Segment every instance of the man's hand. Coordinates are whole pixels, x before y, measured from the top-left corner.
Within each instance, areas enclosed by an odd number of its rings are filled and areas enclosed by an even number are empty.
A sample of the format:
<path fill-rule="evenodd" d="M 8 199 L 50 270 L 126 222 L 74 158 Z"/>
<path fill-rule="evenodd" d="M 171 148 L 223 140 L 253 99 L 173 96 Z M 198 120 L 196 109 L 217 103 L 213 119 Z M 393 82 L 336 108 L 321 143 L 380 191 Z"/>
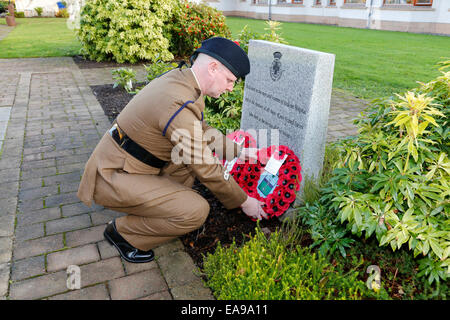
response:
<path fill-rule="evenodd" d="M 266 219 L 268 218 L 267 214 L 263 211 L 262 206 L 264 203 L 254 198 L 250 197 L 248 197 L 246 201 L 241 205 L 241 207 L 245 214 L 250 217 L 255 219 L 260 220 L 263 218 Z"/>
<path fill-rule="evenodd" d="M 257 153 L 258 149 L 256 148 L 243 148 L 239 156 L 239 159 L 241 163 L 248 161 L 252 164 L 256 164 L 257 162 Z"/>

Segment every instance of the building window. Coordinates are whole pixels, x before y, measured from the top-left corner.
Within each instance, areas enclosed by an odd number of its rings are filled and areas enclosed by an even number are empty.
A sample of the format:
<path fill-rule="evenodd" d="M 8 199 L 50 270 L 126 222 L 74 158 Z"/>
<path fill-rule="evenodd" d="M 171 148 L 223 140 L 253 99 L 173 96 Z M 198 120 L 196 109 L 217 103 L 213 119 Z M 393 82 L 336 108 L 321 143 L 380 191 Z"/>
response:
<path fill-rule="evenodd" d="M 413 4 L 413 0 L 384 0 L 384 3 L 387 4 Z"/>
<path fill-rule="evenodd" d="M 365 4 L 366 2 L 366 0 L 345 0 L 344 4 L 345 3 L 360 4 Z"/>
<path fill-rule="evenodd" d="M 315 4 L 314 2 L 315 5 L 320 5 L 318 6 L 322 5 L 322 1 L 320 0 L 315 0 Z"/>
<path fill-rule="evenodd" d="M 387 4 L 405 5 L 422 6 L 431 6 L 433 1 L 431 0 L 384 0 L 384 3 Z"/>
<path fill-rule="evenodd" d="M 280 4 L 282 3 L 286 3 L 299 4 L 303 4 L 303 0 L 279 0 L 276 2 Z"/>
<path fill-rule="evenodd" d="M 329 2 L 329 6 L 336 6 L 336 0 L 330 0 Z"/>
<path fill-rule="evenodd" d="M 431 0 L 415 0 L 414 3 L 414 5 L 419 6 L 431 6 L 433 1 Z"/>

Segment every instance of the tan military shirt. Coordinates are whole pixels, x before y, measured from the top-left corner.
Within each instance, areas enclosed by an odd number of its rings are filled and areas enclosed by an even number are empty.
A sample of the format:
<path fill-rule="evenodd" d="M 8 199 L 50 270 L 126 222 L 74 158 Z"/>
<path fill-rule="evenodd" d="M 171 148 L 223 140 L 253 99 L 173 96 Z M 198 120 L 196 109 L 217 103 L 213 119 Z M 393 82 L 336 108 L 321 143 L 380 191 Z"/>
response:
<path fill-rule="evenodd" d="M 221 157 L 225 157 L 229 160 L 239 154 L 240 148 L 216 130 L 208 126 L 203 119 L 204 99 L 192 69 L 175 69 L 154 80 L 140 91 L 128 104 L 117 117 L 116 121 L 120 128 L 134 141 L 157 157 L 169 162 L 164 168 L 159 169 L 140 162 L 118 146 L 107 132 L 102 138 L 88 161 L 79 187 L 78 196 L 85 204 L 90 205 L 93 199 L 98 199 L 102 203 L 111 203 L 111 207 L 123 207 L 136 205 L 145 201 L 146 180 L 138 178 L 143 175 L 152 175 L 175 174 L 180 168 L 187 169 L 219 199 L 227 209 L 239 207 L 248 197 L 231 176 L 225 174 L 225 170 L 221 163 L 213 155 L 213 150 Z M 96 179 L 99 175 L 103 179 Z"/>

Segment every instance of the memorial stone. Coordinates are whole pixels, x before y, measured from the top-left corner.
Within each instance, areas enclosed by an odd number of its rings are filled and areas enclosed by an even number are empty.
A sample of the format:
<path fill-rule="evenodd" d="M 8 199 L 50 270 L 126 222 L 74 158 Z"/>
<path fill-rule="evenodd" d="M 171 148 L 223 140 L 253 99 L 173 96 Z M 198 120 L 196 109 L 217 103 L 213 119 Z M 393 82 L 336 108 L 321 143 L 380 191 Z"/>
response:
<path fill-rule="evenodd" d="M 303 179 L 296 203 L 302 194 L 305 176 L 316 180 L 321 170 L 323 163 L 330 105 L 335 55 L 261 40 L 250 40 L 248 54 L 251 66 L 251 72 L 246 78 L 245 83 L 241 123 L 241 129 L 245 130 L 252 134 L 257 140 L 259 148 L 276 144 L 285 145 L 292 149 L 300 159 Z"/>

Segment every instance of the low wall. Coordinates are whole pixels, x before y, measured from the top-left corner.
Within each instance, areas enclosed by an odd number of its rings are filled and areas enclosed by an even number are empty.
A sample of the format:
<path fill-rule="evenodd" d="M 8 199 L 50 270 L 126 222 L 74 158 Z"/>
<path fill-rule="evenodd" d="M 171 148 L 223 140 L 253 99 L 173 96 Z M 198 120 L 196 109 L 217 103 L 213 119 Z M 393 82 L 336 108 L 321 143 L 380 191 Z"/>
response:
<path fill-rule="evenodd" d="M 370 29 L 421 33 L 445 35 L 450 36 L 450 23 L 424 22 L 403 22 L 399 21 L 373 20 L 372 19 Z M 363 28 L 367 28 L 367 20 L 361 19 L 344 18 L 340 17 L 332 16 L 307 15 L 285 14 L 280 14 L 272 13 L 271 15 L 273 20 L 285 22 L 295 22 L 332 25 L 346 27 Z M 268 19 L 268 13 L 241 11 L 237 11 L 223 11 L 225 16 L 232 16 L 257 19 Z"/>

